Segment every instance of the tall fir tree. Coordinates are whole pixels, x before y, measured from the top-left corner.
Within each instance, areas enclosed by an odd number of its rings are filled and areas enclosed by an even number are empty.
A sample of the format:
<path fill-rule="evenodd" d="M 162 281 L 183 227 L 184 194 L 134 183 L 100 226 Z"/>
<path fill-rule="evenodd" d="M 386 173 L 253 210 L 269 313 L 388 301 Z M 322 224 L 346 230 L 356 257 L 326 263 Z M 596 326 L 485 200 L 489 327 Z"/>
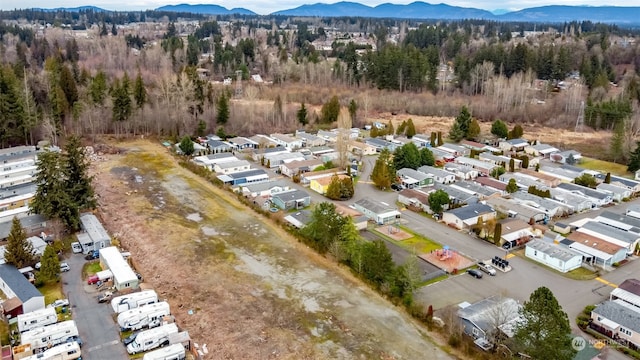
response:
<path fill-rule="evenodd" d="M 375 163 L 373 170 L 372 169 L 371 179 L 375 186 L 381 189 L 389 189 L 394 180 L 395 176 L 395 172 L 392 165 L 391 155 L 387 149 L 383 149 Z"/>
<path fill-rule="evenodd" d="M 7 243 L 4 256 L 6 264 L 11 264 L 19 269 L 33 264 L 35 256 L 33 246 L 27 239 L 27 235 L 21 224 L 20 220 L 15 216 L 12 221 L 12 226 L 7 239 Z"/>
<path fill-rule="evenodd" d="M 299 123 L 303 126 L 305 126 L 308 124 L 308 120 L 307 116 L 308 116 L 306 107 L 304 102 L 302 102 L 300 107 L 298 111 L 297 112 L 297 119 Z"/>
<path fill-rule="evenodd" d="M 37 276 L 38 280 L 44 282 L 49 282 L 57 280 L 60 273 L 60 263 L 57 255 L 53 246 L 47 245 L 41 259 L 41 266 Z"/>
<path fill-rule="evenodd" d="M 229 111 L 229 101 L 226 95 L 223 93 L 218 97 L 216 109 L 217 110 L 216 123 L 219 125 L 225 125 L 228 121 L 230 116 Z"/>
<path fill-rule="evenodd" d="M 73 202 L 81 209 L 93 209 L 96 205 L 96 201 L 94 191 L 92 184 L 93 177 L 88 174 L 89 164 L 85 149 L 82 145 L 78 136 L 71 136 L 68 140 L 65 146 L 65 151 L 63 155 L 64 172 L 67 191 Z"/>

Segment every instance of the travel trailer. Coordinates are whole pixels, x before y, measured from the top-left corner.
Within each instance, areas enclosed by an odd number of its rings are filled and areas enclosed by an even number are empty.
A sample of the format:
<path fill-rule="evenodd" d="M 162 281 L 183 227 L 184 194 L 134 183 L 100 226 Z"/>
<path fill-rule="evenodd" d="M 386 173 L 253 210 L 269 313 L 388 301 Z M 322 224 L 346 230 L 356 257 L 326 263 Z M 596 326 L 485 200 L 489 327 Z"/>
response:
<path fill-rule="evenodd" d="M 117 318 L 117 321 L 122 331 L 133 330 L 137 330 L 146 327 L 152 328 L 160 325 L 161 321 L 164 316 L 170 315 L 170 305 L 166 302 L 160 302 L 152 304 L 125 311 L 119 314 Z"/>
<path fill-rule="evenodd" d="M 184 348 L 182 344 L 174 344 L 167 347 L 149 352 L 144 355 L 143 360 L 184 360 L 186 356 Z"/>
<path fill-rule="evenodd" d="M 174 323 L 170 323 L 159 327 L 143 331 L 137 334 L 134 341 L 127 345 L 127 352 L 130 354 L 134 354 L 151 350 L 162 346 L 169 345 L 169 335 L 178 333 L 178 326 Z"/>
<path fill-rule="evenodd" d="M 23 314 L 17 316 L 17 320 L 18 328 L 19 332 L 23 332 L 27 331 L 48 325 L 54 324 L 58 321 L 58 317 L 55 308 L 50 307 Z"/>
<path fill-rule="evenodd" d="M 158 299 L 157 293 L 153 290 L 146 290 L 139 292 L 133 293 L 116 297 L 111 300 L 111 305 L 115 313 L 119 313 L 139 307 L 145 305 L 156 303 Z"/>
<path fill-rule="evenodd" d="M 44 348 L 49 348 L 66 342 L 70 340 L 77 340 L 79 335 L 75 322 L 76 321 L 70 320 L 42 327 L 27 331 L 21 334 L 21 345 L 30 344 L 32 350 L 38 350 Z"/>
<path fill-rule="evenodd" d="M 41 353 L 34 355 L 22 358 L 20 360 L 70 360 L 81 359 L 81 351 L 80 346 L 77 342 L 73 341 L 54 346 L 48 349 Z"/>

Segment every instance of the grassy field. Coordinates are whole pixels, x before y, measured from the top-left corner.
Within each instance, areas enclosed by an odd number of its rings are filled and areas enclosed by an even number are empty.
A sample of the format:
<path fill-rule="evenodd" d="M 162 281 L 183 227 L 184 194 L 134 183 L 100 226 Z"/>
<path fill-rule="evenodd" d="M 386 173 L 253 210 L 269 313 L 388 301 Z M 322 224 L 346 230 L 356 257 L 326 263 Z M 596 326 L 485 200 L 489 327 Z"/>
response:
<path fill-rule="evenodd" d="M 377 233 L 382 236 L 386 239 L 393 242 L 399 246 L 403 248 L 407 249 L 417 254 L 422 254 L 431 252 L 432 250 L 441 249 L 442 245 L 436 242 L 421 235 L 417 234 L 413 232 L 409 229 L 405 227 L 401 226 L 401 230 L 414 236 L 404 240 L 398 241 L 388 236 L 381 232 L 374 230 Z"/>
<path fill-rule="evenodd" d="M 626 177 L 631 177 L 631 174 L 627 172 L 627 166 L 623 164 L 619 164 L 587 157 L 583 157 L 581 161 L 577 166 L 587 169 L 599 171 L 605 173 L 609 172 L 613 175 L 616 175 Z"/>
<path fill-rule="evenodd" d="M 45 304 L 49 304 L 58 299 L 63 299 L 65 297 L 62 291 L 62 282 L 52 282 L 42 286 L 38 289 L 45 297 Z"/>
<path fill-rule="evenodd" d="M 102 271 L 99 261 L 93 261 L 87 263 L 83 266 L 82 275 L 83 273 L 83 278 L 87 278 L 86 277 L 94 274 L 100 271 Z"/>

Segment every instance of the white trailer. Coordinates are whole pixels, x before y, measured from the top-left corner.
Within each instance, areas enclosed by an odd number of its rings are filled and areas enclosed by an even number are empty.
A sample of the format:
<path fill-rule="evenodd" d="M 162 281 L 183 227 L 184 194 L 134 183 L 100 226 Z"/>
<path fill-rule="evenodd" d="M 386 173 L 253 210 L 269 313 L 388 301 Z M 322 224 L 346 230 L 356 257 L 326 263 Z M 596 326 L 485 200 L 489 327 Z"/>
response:
<path fill-rule="evenodd" d="M 44 326 L 54 324 L 58 321 L 58 317 L 55 308 L 51 307 L 52 308 L 46 308 L 23 314 L 17 316 L 17 320 L 18 328 L 19 332 L 23 332 L 38 328 Z"/>
<path fill-rule="evenodd" d="M 159 302 L 137 308 L 125 311 L 119 314 L 117 318 L 117 321 L 122 331 L 133 330 L 137 330 L 146 327 L 154 327 L 160 325 L 163 316 L 170 315 L 170 305 L 166 302 Z"/>
<path fill-rule="evenodd" d="M 75 321 L 70 320 L 42 327 L 25 332 L 21 334 L 21 345 L 30 344 L 32 350 L 38 350 L 44 348 L 50 348 L 56 345 L 69 341 L 69 339 L 76 340 L 79 336 Z"/>
<path fill-rule="evenodd" d="M 169 345 L 169 335 L 178 333 L 178 326 L 174 323 L 170 323 L 159 327 L 143 331 L 137 334 L 134 341 L 127 345 L 127 350 L 129 354 L 134 354 L 151 350 L 162 346 Z"/>
<path fill-rule="evenodd" d="M 111 300 L 111 305 L 115 313 L 119 313 L 142 306 L 158 302 L 158 298 L 157 293 L 153 290 L 147 290 L 139 292 L 133 293 L 116 297 Z"/>
<path fill-rule="evenodd" d="M 20 360 L 73 360 L 81 358 L 81 350 L 79 344 L 74 341 L 58 345 L 50 348 L 41 353 L 23 358 Z"/>
<path fill-rule="evenodd" d="M 167 347 L 149 352 L 144 355 L 143 360 L 183 360 L 186 358 L 185 349 L 182 344 L 174 344 Z"/>

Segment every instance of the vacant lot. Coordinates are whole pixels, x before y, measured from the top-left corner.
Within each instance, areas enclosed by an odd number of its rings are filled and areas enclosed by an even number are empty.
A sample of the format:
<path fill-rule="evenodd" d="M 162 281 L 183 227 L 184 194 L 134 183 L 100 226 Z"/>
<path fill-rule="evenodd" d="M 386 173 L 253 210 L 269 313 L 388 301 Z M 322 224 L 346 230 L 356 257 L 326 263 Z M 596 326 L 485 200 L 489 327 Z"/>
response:
<path fill-rule="evenodd" d="M 103 156 L 93 164 L 96 188 L 100 201 L 100 215 L 109 230 L 133 256 L 135 263 L 147 282 L 153 285 L 160 295 L 169 301 L 180 326 L 186 328 L 197 343 L 207 345 L 211 359 L 419 359 L 428 354 L 430 359 L 450 359 L 449 355 L 439 350 L 412 320 L 340 269 L 335 268 L 280 229 L 237 203 L 233 196 L 214 187 L 182 168 L 160 145 L 143 140 L 117 144 L 121 154 Z"/>

